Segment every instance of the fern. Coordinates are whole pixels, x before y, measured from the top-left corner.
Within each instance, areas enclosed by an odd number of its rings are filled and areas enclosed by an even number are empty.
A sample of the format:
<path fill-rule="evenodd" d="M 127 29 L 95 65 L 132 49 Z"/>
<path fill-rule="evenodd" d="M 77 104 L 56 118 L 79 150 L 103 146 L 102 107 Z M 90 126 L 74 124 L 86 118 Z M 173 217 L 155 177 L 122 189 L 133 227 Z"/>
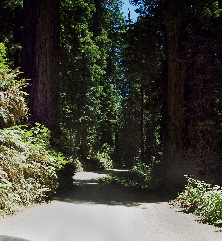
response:
<path fill-rule="evenodd" d="M 42 143 L 34 140 L 36 138 L 33 133 L 33 129 L 29 130 L 23 126 L 19 127 L 18 127 L 8 129 L 0 130 L 0 204 L 0 213 L 4 214 L 16 212 L 21 206 L 26 206 L 36 202 L 41 202 L 47 198 L 56 191 L 58 184 L 56 171 L 58 170 L 57 160 L 56 156 L 51 154 Z M 37 137 L 40 141 L 40 136 Z"/>
<path fill-rule="evenodd" d="M 0 43 L 0 128 L 8 127 L 14 125 L 19 122 L 21 118 L 27 115 L 28 109 L 25 101 L 26 93 L 22 90 L 27 84 L 25 79 L 18 79 L 18 77 L 21 73 L 18 68 L 14 70 L 10 69 L 6 63 L 5 50 L 4 44 Z"/>

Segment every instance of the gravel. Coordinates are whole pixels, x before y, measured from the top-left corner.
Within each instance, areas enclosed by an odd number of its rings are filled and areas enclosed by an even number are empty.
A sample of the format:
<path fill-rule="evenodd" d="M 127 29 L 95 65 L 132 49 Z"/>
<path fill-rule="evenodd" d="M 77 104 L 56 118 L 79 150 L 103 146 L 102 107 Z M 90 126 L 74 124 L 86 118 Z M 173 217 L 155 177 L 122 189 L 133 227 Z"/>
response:
<path fill-rule="evenodd" d="M 131 188 L 103 185 L 98 184 L 96 179 L 106 176 L 109 172 L 120 172 L 120 170 L 106 170 L 108 171 L 88 172 L 83 172 L 75 174 L 74 186 L 72 190 L 56 198 L 48 204 L 36 205 L 26 209 L 15 215 L 0 219 L 0 241 L 10 241 L 12 240 L 23 241 L 125 241 L 205 241 L 222 240 L 222 234 L 221 229 L 197 221 L 197 217 L 191 214 L 185 214 L 178 209 L 172 206 L 162 197 L 151 194 L 146 194 L 142 192 Z"/>

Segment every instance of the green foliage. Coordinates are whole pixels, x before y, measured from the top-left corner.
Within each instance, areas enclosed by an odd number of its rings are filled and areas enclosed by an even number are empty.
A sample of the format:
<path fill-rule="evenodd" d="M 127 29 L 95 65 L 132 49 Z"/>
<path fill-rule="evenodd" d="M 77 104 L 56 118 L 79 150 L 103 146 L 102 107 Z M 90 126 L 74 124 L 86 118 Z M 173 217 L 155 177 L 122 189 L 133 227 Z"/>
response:
<path fill-rule="evenodd" d="M 61 67 L 61 79 L 62 83 L 61 88 L 62 114 L 62 128 L 67 137 L 67 150 L 71 151 L 74 158 L 80 160 L 87 169 L 98 168 L 102 168 L 110 165 L 110 155 L 113 149 L 115 134 L 115 129 L 119 98 L 116 86 L 116 80 L 119 76 L 117 65 L 119 42 L 117 43 L 120 21 L 121 23 L 120 6 L 120 1 L 109 1 L 105 0 L 92 2 L 88 0 L 80 1 L 69 1 L 63 0 L 61 8 L 61 48 L 62 52 Z"/>
<path fill-rule="evenodd" d="M 0 213 L 1 215 L 13 213 L 23 206 L 27 206 L 33 203 L 45 201 L 55 192 L 59 184 L 58 179 L 57 172 L 63 169 L 68 162 L 62 154 L 51 150 L 49 144 L 50 133 L 48 129 L 38 124 L 34 127 L 30 128 L 27 126 L 18 126 L 8 129 L 0 130 L 0 176 L 1 174 L 0 183 Z"/>
<path fill-rule="evenodd" d="M 133 187 L 142 189 L 146 191 L 157 191 L 160 186 L 161 182 L 161 178 L 157 175 L 156 170 L 156 169 L 160 167 L 149 165 L 142 163 L 138 163 L 137 165 L 132 168 L 132 170 L 128 171 L 121 171 L 117 174 L 110 174 L 106 177 L 100 180 L 104 183 L 107 184 L 120 185 Z"/>
<path fill-rule="evenodd" d="M 22 14 L 22 10 L 23 0 L 1 0 L 0 3 L 0 42 L 2 42 L 6 44 L 7 48 L 6 50 L 7 54 L 7 64 L 11 66 L 21 66 L 21 52 L 22 48 L 21 44 L 22 40 L 23 23 Z"/>
<path fill-rule="evenodd" d="M 0 43 L 0 69 L 6 66 L 6 59 L 7 61 L 6 56 L 6 48 L 4 44 L 5 43 Z"/>
<path fill-rule="evenodd" d="M 35 123 L 35 126 L 30 128 L 29 130 L 24 132 L 24 135 L 23 135 L 26 141 L 30 141 L 31 143 L 35 145 L 36 144 L 41 146 L 46 149 L 49 149 L 50 147 L 50 133 L 51 133 L 49 129 L 39 123 Z M 21 127 L 20 125 L 18 128 L 20 129 Z M 14 127 L 15 130 L 17 127 Z M 26 126 L 23 127 L 26 128 Z"/>
<path fill-rule="evenodd" d="M 189 212 L 193 212 L 196 214 L 201 216 L 202 220 L 211 224 L 217 225 L 221 225 L 222 223 L 222 190 L 220 186 L 216 185 L 213 186 L 202 181 L 196 180 L 192 178 L 187 177 L 188 181 L 187 185 L 185 186 L 185 190 L 181 193 L 179 195 L 174 201 L 187 211 Z"/>
<path fill-rule="evenodd" d="M 3 43 L 0 43 L 0 128 L 8 127 L 14 125 L 20 121 L 22 117 L 26 116 L 28 110 L 25 99 L 26 93 L 20 90 L 27 85 L 26 80 L 24 79 L 18 79 L 18 76 L 22 73 L 17 69 L 13 70 L 8 67 L 6 59 L 6 49 Z"/>
<path fill-rule="evenodd" d="M 151 164 L 139 163 L 132 168 L 132 172 L 134 175 L 134 179 L 136 180 L 137 186 L 141 187 L 142 189 L 153 190 L 157 190 L 161 183 L 161 177 L 159 171 L 160 173 L 161 166 L 160 168 L 160 163 L 158 164 Z"/>
<path fill-rule="evenodd" d="M 192 160 L 197 167 L 199 174 L 203 175 L 207 178 L 213 173 L 217 180 L 221 178 L 221 171 L 219 165 L 221 158 L 221 153 L 220 149 L 221 143 L 221 128 L 218 126 L 221 121 L 221 91 L 221 26 L 218 24 L 221 19 L 220 11 L 215 1 L 193 1 L 192 8 L 188 2 L 184 3 L 183 20 L 184 23 L 181 30 L 183 42 L 181 48 L 184 54 L 184 58 L 186 65 L 185 88 L 185 135 L 184 142 L 185 148 L 184 152 L 185 162 Z M 215 173 L 218 173 L 218 177 L 216 177 Z"/>
<path fill-rule="evenodd" d="M 106 176 L 106 177 L 99 179 L 99 182 L 104 184 L 113 185 L 132 186 L 130 185 L 132 184 L 128 181 L 131 179 L 131 173 L 130 175 L 127 171 L 126 173 L 122 173 L 119 175 L 115 174 L 115 175 L 111 173 Z"/>
<path fill-rule="evenodd" d="M 161 133 L 163 129 L 162 122 L 163 119 L 164 93 L 163 62 L 165 61 L 163 35 L 161 27 L 157 22 L 154 13 L 146 16 L 141 16 L 136 23 L 132 24 L 123 35 L 123 41 L 124 47 L 121 53 L 121 62 L 124 72 L 124 80 L 121 84 L 122 92 L 121 91 L 122 99 L 121 103 L 122 113 L 121 123 L 118 123 L 118 150 L 116 150 L 116 160 L 126 166 L 126 168 L 131 168 L 139 161 L 148 164 L 152 163 L 152 159 L 160 159 L 160 154 L 162 151 L 162 144 Z"/>
<path fill-rule="evenodd" d="M 177 62 L 184 71 L 180 71 L 180 76 L 184 81 L 184 99 L 181 99 L 181 103 L 183 115 L 183 123 L 179 128 L 184 128 L 181 140 L 182 154 L 181 162 L 177 159 L 175 163 L 184 163 L 182 169 L 182 175 L 186 173 L 191 174 L 197 174 L 207 179 L 211 176 L 221 184 L 221 112 L 222 108 L 221 95 L 221 70 L 221 39 L 222 35 L 221 20 L 221 9 L 218 8 L 218 1 L 204 0 L 205 1 L 193 0 L 191 5 L 191 1 L 181 1 L 181 15 L 175 22 L 179 23 L 181 18 L 180 34 L 177 48 L 179 51 Z M 171 106 L 170 99 L 166 100 L 168 91 L 170 86 L 176 86 L 169 83 L 170 79 L 167 80 L 167 63 L 170 57 L 166 58 L 167 49 L 170 45 L 166 42 L 170 34 L 165 31 L 173 22 L 166 24 L 166 19 L 167 13 L 175 4 L 168 4 L 168 1 L 134 0 L 132 1 L 139 6 L 137 11 L 140 15 L 138 22 L 130 26 L 126 34 L 126 47 L 123 53 L 123 63 L 125 68 L 126 84 L 126 88 L 129 92 L 128 96 L 132 98 L 126 99 L 126 117 L 128 111 L 129 115 L 133 117 L 135 123 L 130 122 L 130 118 L 126 119 L 129 123 L 128 131 L 124 140 L 129 141 L 129 136 L 133 136 L 131 143 L 127 142 L 127 146 L 131 146 L 125 152 L 130 157 L 135 156 L 137 159 L 139 155 L 134 149 L 140 149 L 139 143 L 138 130 L 133 133 L 131 130 L 136 128 L 141 118 L 138 114 L 140 109 L 139 102 L 139 91 L 135 94 L 136 91 L 135 84 L 144 85 L 144 93 L 145 97 L 144 101 L 144 119 L 145 125 L 143 129 L 145 141 L 145 156 L 153 158 L 159 153 L 164 150 L 164 160 L 171 154 L 166 152 L 167 148 L 162 148 L 168 137 L 168 133 L 177 128 L 171 128 L 166 118 L 168 114 L 166 108 Z M 166 161 L 165 172 L 170 168 L 170 164 L 173 163 L 173 158 L 169 158 L 169 163 Z M 170 145 L 181 146 L 174 136 L 175 143 L 171 140 Z M 169 176 L 169 180 L 173 180 L 180 173 L 176 172 L 176 175 Z M 176 90 L 176 95 L 181 96 L 179 86 Z M 172 104 L 178 104 L 178 101 L 173 100 Z M 179 152 L 175 150 L 174 157 Z M 124 141 L 123 143 L 120 149 L 124 148 Z M 171 153 L 174 152 L 171 146 Z M 145 161 L 150 161 L 147 157 Z M 179 184 L 179 180 L 174 182 Z M 168 127 L 170 131 L 167 133 Z M 169 54 L 172 55 L 173 51 Z M 175 72 L 173 74 L 175 78 Z"/>
<path fill-rule="evenodd" d="M 113 150 L 109 144 L 105 143 L 104 143 L 102 147 L 96 154 L 96 158 L 97 157 L 99 161 L 99 165 L 101 169 L 109 169 L 113 168 L 113 162 L 111 156 L 111 155 L 113 151 Z"/>

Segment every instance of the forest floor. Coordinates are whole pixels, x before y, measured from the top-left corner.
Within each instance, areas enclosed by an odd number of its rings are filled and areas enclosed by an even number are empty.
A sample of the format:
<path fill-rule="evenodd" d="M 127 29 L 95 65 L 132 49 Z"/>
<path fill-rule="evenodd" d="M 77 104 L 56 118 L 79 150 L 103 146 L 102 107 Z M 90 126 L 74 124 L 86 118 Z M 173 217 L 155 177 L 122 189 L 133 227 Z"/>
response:
<path fill-rule="evenodd" d="M 78 173 L 74 176 L 74 186 L 72 190 L 56 198 L 48 204 L 36 205 L 34 207 L 28 208 L 17 214 L 0 219 L 0 241 L 94 241 L 186 241 L 205 241 L 222 240 L 222 230 L 213 226 L 201 223 L 197 221 L 197 217 L 191 214 L 185 214 L 179 209 L 169 204 L 163 197 L 153 194 L 146 193 L 131 188 L 99 184 L 95 178 L 105 177 L 108 172 L 120 172 L 120 170 L 111 170 L 109 171 L 88 172 Z"/>

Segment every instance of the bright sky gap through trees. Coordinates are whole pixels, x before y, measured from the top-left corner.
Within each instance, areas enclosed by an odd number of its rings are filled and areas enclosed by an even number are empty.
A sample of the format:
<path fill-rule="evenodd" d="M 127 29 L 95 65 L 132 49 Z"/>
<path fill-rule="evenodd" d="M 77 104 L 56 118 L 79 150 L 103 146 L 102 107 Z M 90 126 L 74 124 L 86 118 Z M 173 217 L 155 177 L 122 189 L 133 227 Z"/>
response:
<path fill-rule="evenodd" d="M 138 14 L 134 11 L 138 8 L 137 7 L 129 3 L 131 2 L 128 0 L 123 0 L 123 4 L 122 9 L 124 18 L 127 20 L 128 18 L 128 14 L 130 10 L 130 17 L 133 22 L 135 22 L 137 20 Z"/>
<path fill-rule="evenodd" d="M 51 131 L 51 144 L 68 156 L 71 164 L 82 164 L 86 170 L 111 167 L 138 170 L 145 177 L 149 177 L 149 185 L 153 188 L 155 183 L 171 192 L 176 192 L 184 187 L 186 181 L 183 175 L 192 175 L 197 179 L 213 181 L 222 187 L 222 154 L 221 150 L 222 136 L 222 51 L 221 47 L 222 37 L 222 1 L 203 0 L 182 1 L 174 0 L 131 0 L 127 1 L 117 0 L 18 0 L 20 1 L 6 0 L 0 2 L 0 66 L 1 64 L 1 53 L 9 59 L 8 66 L 14 70 L 21 66 L 22 76 L 28 80 L 27 93 L 29 113 L 25 117 L 12 119 L 12 109 L 15 117 L 20 117 L 17 108 L 12 108 L 17 94 L 11 86 L 15 81 L 11 77 L 10 70 L 2 69 L 2 75 L 5 80 L 3 84 L 0 77 L 0 127 L 5 128 L 24 123 L 40 123 Z M 139 9 L 139 17 L 135 14 L 135 9 Z M 130 21 L 128 21 L 128 7 L 130 11 Z"/>

